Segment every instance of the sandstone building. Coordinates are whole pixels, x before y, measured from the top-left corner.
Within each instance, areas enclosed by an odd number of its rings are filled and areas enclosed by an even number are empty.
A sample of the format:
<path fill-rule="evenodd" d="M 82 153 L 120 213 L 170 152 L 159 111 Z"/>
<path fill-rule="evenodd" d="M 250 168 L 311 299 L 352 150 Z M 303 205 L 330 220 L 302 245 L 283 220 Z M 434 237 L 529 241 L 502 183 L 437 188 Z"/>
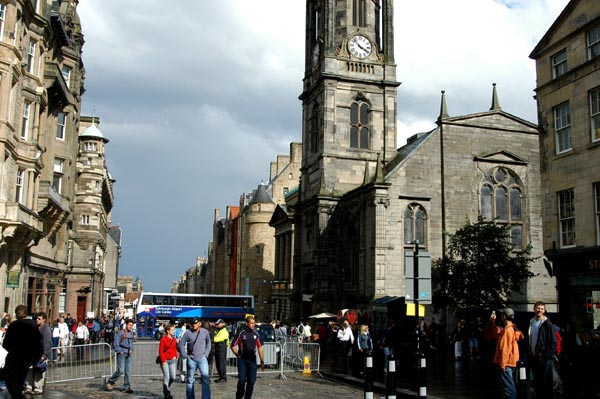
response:
<path fill-rule="evenodd" d="M 307 0 L 304 90 L 300 97 L 303 109 L 303 152 L 299 192 L 294 207 L 294 286 L 297 317 L 324 311 L 335 312 L 345 307 L 372 310 L 372 302 L 384 297 L 407 297 L 406 264 L 417 239 L 421 250 L 430 260 L 441 257 L 445 247 L 444 232 L 452 232 L 480 215 L 510 225 L 513 244 L 518 247 L 532 243 L 535 253 L 541 253 L 542 243 L 538 139 L 537 126 L 501 110 L 494 86 L 490 111 L 455 117 L 448 117 L 444 97 L 436 130 L 414 136 L 403 148 L 396 150 L 397 91 L 398 85 L 394 56 L 393 1 Z M 510 298 L 517 310 L 528 310 L 531 301 L 543 298 L 554 311 L 556 294 L 553 281 L 539 260 L 532 268 L 538 275 L 526 284 L 524 297 Z"/>
<path fill-rule="evenodd" d="M 541 131 L 540 141 L 543 211 L 543 250 L 548 259 L 549 270 L 555 274 L 559 293 L 561 323 L 573 322 L 576 329 L 586 335 L 600 324 L 600 169 L 599 164 L 600 154 L 600 3 L 592 0 L 571 0 L 548 30 L 530 55 L 536 62 L 537 83 L 536 92 L 539 123 Z"/>
<path fill-rule="evenodd" d="M 107 173 L 105 163 L 95 161 L 103 157 L 103 140 L 99 139 L 96 153 L 89 152 L 82 160 L 84 149 L 99 138 L 80 137 L 79 132 L 86 127 L 81 111 L 85 72 L 81 55 L 84 38 L 76 8 L 77 0 L 22 0 L 12 1 L 0 0 L 0 148 L 2 155 L 0 163 L 0 296 L 3 300 L 2 310 L 13 313 L 16 304 L 25 303 L 31 312 L 44 310 L 52 320 L 65 311 L 83 318 L 88 312 L 101 310 L 102 292 L 106 261 L 117 262 L 114 256 L 106 257 L 106 238 L 113 201 L 112 182 Z M 90 215 L 88 233 L 95 237 L 82 246 L 83 229 L 81 223 L 83 215 Z M 86 278 L 70 277 L 73 269 Z M 86 164 L 91 156 L 93 165 Z"/>

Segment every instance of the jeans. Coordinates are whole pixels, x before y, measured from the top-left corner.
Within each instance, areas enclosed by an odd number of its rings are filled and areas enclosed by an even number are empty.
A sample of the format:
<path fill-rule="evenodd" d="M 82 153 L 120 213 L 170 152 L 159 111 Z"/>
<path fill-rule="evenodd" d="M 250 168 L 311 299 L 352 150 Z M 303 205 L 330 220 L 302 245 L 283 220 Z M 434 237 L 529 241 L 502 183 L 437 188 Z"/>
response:
<path fill-rule="evenodd" d="M 498 370 L 503 387 L 505 396 L 506 399 L 516 399 L 516 395 L 515 372 L 515 367 L 506 366 L 504 372 L 498 366 Z"/>
<path fill-rule="evenodd" d="M 202 399 L 211 399 L 211 391 L 209 383 L 209 370 L 207 358 L 204 355 L 201 359 L 195 360 L 190 357 L 187 358 L 187 367 L 186 390 L 186 399 L 195 399 L 194 386 L 194 379 L 197 367 L 200 371 L 202 382 Z"/>
<path fill-rule="evenodd" d="M 257 370 L 258 366 L 255 360 L 249 360 L 238 358 L 238 379 L 236 395 L 236 399 L 250 399 L 252 396 L 257 374 Z"/>
<path fill-rule="evenodd" d="M 130 354 L 117 353 L 117 369 L 113 375 L 108 381 L 109 384 L 114 385 L 114 384 L 124 372 L 124 383 L 122 387 L 124 391 L 130 389 L 130 377 L 132 366 L 132 358 Z"/>
<path fill-rule="evenodd" d="M 170 397 L 170 391 L 169 387 L 176 378 L 176 372 L 177 358 L 173 358 L 175 359 L 167 360 L 165 364 L 161 364 L 161 368 L 163 375 L 163 393 L 166 397 Z"/>

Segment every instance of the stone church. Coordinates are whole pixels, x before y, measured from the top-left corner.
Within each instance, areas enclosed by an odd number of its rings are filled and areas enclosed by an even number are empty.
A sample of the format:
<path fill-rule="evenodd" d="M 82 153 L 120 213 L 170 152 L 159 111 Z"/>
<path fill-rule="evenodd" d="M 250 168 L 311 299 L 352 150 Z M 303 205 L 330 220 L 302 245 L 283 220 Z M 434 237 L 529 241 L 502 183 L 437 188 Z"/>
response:
<path fill-rule="evenodd" d="M 465 116 L 449 117 L 443 93 L 436 129 L 415 135 L 397 150 L 398 88 L 394 51 L 393 0 L 307 0 L 306 20 L 305 71 L 301 96 L 303 126 L 300 186 L 293 196 L 286 197 L 285 212 L 274 213 L 272 226 L 293 225 L 293 256 L 288 256 L 293 278 L 293 316 L 303 317 L 323 311 L 336 312 L 342 308 L 373 309 L 373 304 L 383 298 L 407 297 L 406 265 L 415 247 L 430 260 L 440 259 L 445 249 L 444 232 L 452 233 L 469 221 L 476 222 L 478 215 L 510 225 L 512 242 L 517 248 L 532 243 L 534 257 L 542 254 L 542 236 L 538 132 L 537 125 L 502 111 L 494 85 L 490 110 Z M 555 283 L 539 260 L 531 267 L 536 276 L 528 281 L 522 295 L 509 299 L 517 311 L 528 311 L 536 300 L 546 301 L 549 311 L 555 311 L 556 297 Z"/>

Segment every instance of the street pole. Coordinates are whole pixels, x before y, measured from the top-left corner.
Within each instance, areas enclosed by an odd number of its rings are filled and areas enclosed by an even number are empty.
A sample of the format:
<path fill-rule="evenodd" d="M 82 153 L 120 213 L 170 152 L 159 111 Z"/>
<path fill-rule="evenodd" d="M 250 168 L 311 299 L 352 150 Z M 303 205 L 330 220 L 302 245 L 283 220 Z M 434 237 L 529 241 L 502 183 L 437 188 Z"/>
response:
<path fill-rule="evenodd" d="M 417 372 L 417 398 L 427 398 L 426 387 L 426 360 L 424 355 L 420 349 L 420 332 L 421 334 L 420 326 L 419 303 L 419 240 L 415 240 L 414 243 L 415 246 L 414 251 L 413 268 L 414 266 L 413 279 L 413 297 L 415 309 L 416 323 L 416 334 L 417 344 L 416 348 Z"/>

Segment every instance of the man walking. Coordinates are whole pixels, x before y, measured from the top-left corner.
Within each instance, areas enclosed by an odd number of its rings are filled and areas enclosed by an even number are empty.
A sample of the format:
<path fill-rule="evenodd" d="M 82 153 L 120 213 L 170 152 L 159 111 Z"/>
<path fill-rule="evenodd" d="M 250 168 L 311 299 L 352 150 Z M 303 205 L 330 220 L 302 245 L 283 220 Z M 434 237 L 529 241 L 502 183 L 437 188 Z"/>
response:
<path fill-rule="evenodd" d="M 41 341 L 43 348 L 43 353 L 39 360 L 32 365 L 28 371 L 25 386 L 25 393 L 30 393 L 35 395 L 44 393 L 43 392 L 48 359 L 50 358 L 52 349 L 52 333 L 46 321 L 47 316 L 45 312 L 39 312 L 36 316 L 35 323 L 41 334 Z"/>
<path fill-rule="evenodd" d="M 537 399 L 544 398 L 552 398 L 553 392 L 553 358 L 556 354 L 557 348 L 557 341 L 555 327 L 545 315 L 545 304 L 542 302 L 536 302 L 534 306 L 534 312 L 535 316 L 530 320 L 529 333 L 529 343 L 530 361 L 534 379 L 533 383 L 535 390 Z"/>
<path fill-rule="evenodd" d="M 498 367 L 501 380 L 503 384 L 505 396 L 506 399 L 516 399 L 516 392 L 515 371 L 519 357 L 519 350 L 517 341 L 524 338 L 522 331 L 516 331 L 513 321 L 514 317 L 514 311 L 510 308 L 506 308 L 501 311 L 504 325 L 503 329 L 496 325 L 496 316 L 493 312 L 490 318 L 492 325 L 492 332 L 494 337 L 497 341 L 496 349 L 493 361 Z"/>
<path fill-rule="evenodd" d="M 9 393 L 13 399 L 25 399 L 23 392 L 23 388 L 29 367 L 33 362 L 37 362 L 43 354 L 42 337 L 40 332 L 33 322 L 27 318 L 28 314 L 26 305 L 18 305 L 15 310 L 15 315 L 16 321 L 10 323 L 3 340 L 3 346 L 8 352 L 6 357 L 4 369 L 5 373 L 5 380 Z"/>
<path fill-rule="evenodd" d="M 214 336 L 215 350 L 215 363 L 217 372 L 219 376 L 215 383 L 223 382 L 227 382 L 226 363 L 227 350 L 229 346 L 230 342 L 229 337 L 229 333 L 226 327 L 226 323 L 222 319 L 218 319 L 216 323 L 217 331 Z"/>
<path fill-rule="evenodd" d="M 261 371 L 264 371 L 264 357 L 262 345 L 259 334 L 254 330 L 255 324 L 255 319 L 251 316 L 247 316 L 245 330 L 241 331 L 231 346 L 232 351 L 237 358 L 238 375 L 238 379 L 236 395 L 236 399 L 251 399 L 257 374 L 256 352 L 258 349 Z"/>
<path fill-rule="evenodd" d="M 211 391 L 209 383 L 209 372 L 208 359 L 211 349 L 211 339 L 208 330 L 201 328 L 201 321 L 198 317 L 192 320 L 191 328 L 184 333 L 179 343 L 180 352 L 183 359 L 187 359 L 186 397 L 186 399 L 195 399 L 194 384 L 194 377 L 197 367 L 200 371 L 202 382 L 202 399 L 211 399 Z"/>
<path fill-rule="evenodd" d="M 124 383 L 122 387 L 122 391 L 129 394 L 133 393 L 130 384 L 130 378 L 132 362 L 132 358 L 134 343 L 136 338 L 136 334 L 133 330 L 133 320 L 129 319 L 126 320 L 124 328 L 116 334 L 113 346 L 117 356 L 117 369 L 107 382 L 106 387 L 109 391 L 113 389 L 116 382 L 123 373 L 124 375 Z"/>

